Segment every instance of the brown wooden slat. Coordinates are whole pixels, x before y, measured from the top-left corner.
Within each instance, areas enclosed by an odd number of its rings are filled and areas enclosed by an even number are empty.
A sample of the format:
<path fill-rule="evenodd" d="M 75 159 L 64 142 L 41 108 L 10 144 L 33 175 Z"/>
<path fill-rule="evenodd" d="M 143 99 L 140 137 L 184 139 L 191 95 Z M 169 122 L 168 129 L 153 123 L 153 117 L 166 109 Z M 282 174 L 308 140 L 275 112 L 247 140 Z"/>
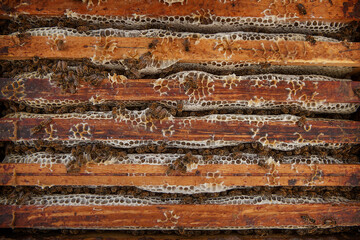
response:
<path fill-rule="evenodd" d="M 213 115 L 214 119 L 200 117 L 196 118 L 179 118 L 145 121 L 140 119 L 136 120 L 130 116 L 127 120 L 116 121 L 115 119 L 84 119 L 72 117 L 64 119 L 57 117 L 53 117 L 52 123 L 52 131 L 49 125 L 47 131 L 41 131 L 32 135 L 30 130 L 38 125 L 47 118 L 38 118 L 35 114 L 33 118 L 27 118 L 26 115 L 19 118 L 4 118 L 0 119 L 0 125 L 1 141 L 18 140 L 72 140 L 76 141 L 81 140 L 157 140 L 178 141 L 185 140 L 192 141 L 217 140 L 247 142 L 253 142 L 257 141 L 273 145 L 280 142 L 293 143 L 313 144 L 330 143 L 359 143 L 360 131 L 360 122 L 344 120 L 308 119 L 303 127 L 298 126 L 296 120 L 285 120 L 287 121 L 273 120 L 264 122 L 254 119 L 252 121 L 231 119 L 224 121 L 220 119 L 233 116 L 234 118 L 247 115 Z M 286 115 L 290 118 L 292 115 Z M 50 117 L 53 115 L 46 115 Z"/>
<path fill-rule="evenodd" d="M 213 14 L 219 16 L 264 17 L 263 13 L 266 9 L 270 9 L 270 14 L 277 15 L 282 15 L 287 14 L 287 16 L 295 14 L 299 17 L 295 20 L 304 21 L 310 19 L 315 19 L 333 21 L 343 21 L 345 22 L 355 20 L 359 18 L 359 14 L 356 10 L 356 1 L 337 0 L 327 1 L 308 1 L 302 0 L 294 2 L 290 1 L 280 1 L 264 0 L 260 1 L 248 0 L 231 1 L 209 0 L 187 0 L 175 2 L 170 6 L 163 1 L 155 1 L 138 0 L 128 1 L 122 0 L 118 1 L 114 0 L 101 1 L 93 0 L 82 2 L 81 1 L 61 0 L 47 1 L 35 0 L 28 4 L 13 3 L 9 5 L 12 8 L 13 14 L 27 14 L 43 16 L 63 16 L 67 9 L 78 13 L 85 14 L 105 15 L 116 16 L 132 16 L 133 14 L 150 16 L 151 17 L 185 15 L 190 15 L 201 9 L 209 10 Z M 297 6 L 299 3 L 303 4 L 307 12 L 305 15 L 299 13 Z M 0 14 L 6 14 L 4 7 Z"/>
<path fill-rule="evenodd" d="M 0 91 L 0 100 L 17 100 L 36 101 L 39 97 L 48 100 L 77 100 L 81 102 L 88 102 L 92 97 L 102 101 L 150 101 L 173 100 L 188 100 L 189 98 L 184 88 L 177 80 L 172 80 L 172 77 L 163 77 L 165 81 L 170 80 L 169 89 L 165 87 L 160 90 L 153 85 L 160 80 L 154 79 L 126 79 L 123 84 L 112 84 L 107 77 L 97 88 L 86 84 L 78 88 L 77 92 L 73 94 L 65 94 L 61 92 L 61 89 L 50 83 L 49 79 L 30 79 L 22 78 L 22 83 L 23 87 L 22 94 L 10 94 L 5 91 Z M 209 94 L 204 96 L 204 100 L 223 101 L 254 100 L 254 96 L 265 101 L 273 101 L 279 104 L 297 102 L 302 99 L 313 97 L 312 101 L 317 101 L 327 103 L 360 103 L 360 98 L 354 92 L 354 90 L 360 88 L 360 82 L 344 81 L 303 81 L 304 86 L 296 92 L 296 96 L 289 98 L 290 90 L 294 88 L 294 82 L 288 81 L 280 81 L 256 80 L 226 81 L 218 79 L 214 76 L 214 82 L 212 86 L 214 90 L 210 90 Z M 13 85 L 14 79 L 0 79 L 0 89 L 4 90 L 8 86 Z"/>
<path fill-rule="evenodd" d="M 269 185 L 286 186 L 359 186 L 360 176 L 360 165 L 356 164 L 343 164 L 339 165 L 325 164 L 317 164 L 313 166 L 298 164 L 293 165 L 287 164 L 281 164 L 274 169 L 266 169 L 257 165 L 223 165 L 219 164 L 203 165 L 197 166 L 197 169 L 187 173 L 176 173 L 166 174 L 168 166 L 128 164 L 117 164 L 106 165 L 88 164 L 82 167 L 80 171 L 76 173 L 67 173 L 66 167 L 61 164 L 55 164 L 44 166 L 37 164 L 0 164 L 0 185 L 15 186 L 31 186 L 35 185 L 40 186 L 72 185 L 83 186 L 133 186 L 170 185 L 197 186 L 201 184 L 220 184 L 224 186 L 234 187 L 239 186 L 265 186 Z M 274 170 L 273 176 L 269 173 Z"/>
<path fill-rule="evenodd" d="M 255 205 L 165 205 L 135 206 L 29 206 L 10 206 L 6 205 L 0 206 L 0 228 L 7 228 L 11 227 L 22 228 L 55 228 L 59 229 L 66 228 L 115 228 L 120 229 L 132 227 L 145 228 L 154 228 L 158 229 L 167 228 L 173 229 L 180 228 L 190 229 L 213 228 L 219 229 L 226 228 L 262 228 L 267 227 L 280 228 L 306 226 L 330 227 L 323 223 L 327 220 L 334 220 L 338 226 L 359 226 L 360 210 L 360 202 L 353 202 L 351 203 L 339 203 L 335 204 L 331 203 L 319 204 L 283 204 L 277 205 L 273 204 Z M 313 224 L 303 220 L 302 216 L 307 215 L 316 221 Z"/>
<path fill-rule="evenodd" d="M 190 51 L 185 51 L 184 46 L 184 39 L 175 38 L 171 41 L 163 41 L 163 39 L 157 39 L 159 42 L 152 54 L 158 61 L 167 60 L 179 60 L 179 62 L 192 63 L 197 63 L 216 60 L 217 61 L 231 61 L 278 64 L 283 65 L 342 66 L 347 66 L 360 67 L 360 43 L 349 43 L 349 45 L 345 45 L 340 42 L 318 42 L 313 46 L 309 42 L 295 41 L 280 41 L 276 42 L 267 40 L 261 41 L 242 40 L 230 41 L 223 46 L 217 45 L 223 42 L 213 39 L 201 39 L 199 43 L 195 45 L 196 39 L 189 39 L 190 47 Z M 14 40 L 15 36 L 8 36 L 2 35 L 0 38 L 0 48 L 1 50 L 0 59 L 13 60 L 31 59 L 36 56 L 41 58 L 60 59 L 74 59 L 91 58 L 112 60 L 134 57 L 133 55 L 139 56 L 148 52 L 149 45 L 156 38 L 130 38 L 112 37 L 107 38 L 107 45 L 98 43 L 99 38 L 95 37 L 78 37 L 68 36 L 63 51 L 51 50 L 51 44 L 48 44 L 49 38 L 44 36 L 34 36 L 19 44 L 19 40 Z M 95 49 L 95 44 L 99 44 L 109 50 L 100 51 Z M 109 51 L 115 47 L 113 52 Z M 226 52 L 220 49 L 225 48 Z"/>
<path fill-rule="evenodd" d="M 187 239 L 189 240 L 195 238 L 201 240 L 270 240 L 268 239 L 275 240 L 343 240 L 344 238 L 348 240 L 355 240 L 359 239 L 360 235 L 353 233 L 349 233 L 333 234 L 317 236 L 310 236 L 308 235 L 302 236 L 295 234 L 267 234 L 266 236 L 256 235 L 242 235 L 234 233 L 227 234 L 205 235 L 201 234 L 187 237 L 185 234 L 181 236 L 174 234 L 168 235 L 170 234 L 147 234 L 138 236 L 130 234 L 124 234 L 117 231 L 108 231 L 104 232 L 97 232 L 81 233 L 72 235 L 58 234 L 54 233 L 54 234 L 49 233 L 41 234 L 21 234 L 21 237 L 25 238 L 29 240 L 36 240 L 40 238 L 44 240 L 96 240 L 125 240 L 123 239 L 132 240 L 141 240 L 145 239 L 158 240 L 166 240 L 179 239 L 183 240 Z M 18 239 L 18 235 L 14 234 L 10 236 L 8 235 L 0 235 L 3 240 L 9 240 Z"/>

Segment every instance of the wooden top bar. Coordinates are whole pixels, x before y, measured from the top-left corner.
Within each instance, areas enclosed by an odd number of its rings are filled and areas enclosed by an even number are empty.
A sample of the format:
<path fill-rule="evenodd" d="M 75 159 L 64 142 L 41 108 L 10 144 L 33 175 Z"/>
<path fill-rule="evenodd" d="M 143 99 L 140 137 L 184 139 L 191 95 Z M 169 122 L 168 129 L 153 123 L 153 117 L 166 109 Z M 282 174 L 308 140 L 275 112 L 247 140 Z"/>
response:
<path fill-rule="evenodd" d="M 92 59 L 96 62 L 101 63 L 112 60 L 137 59 L 144 54 L 151 52 L 152 59 L 159 61 L 177 61 L 181 63 L 200 63 L 210 61 L 233 61 L 253 63 L 266 63 L 282 65 L 343 66 L 360 67 L 360 43 L 350 43 L 347 46 L 340 42 L 317 42 L 314 46 L 307 42 L 300 41 L 240 40 L 189 39 L 189 52 L 184 45 L 184 39 L 176 38 L 167 41 L 161 38 L 133 37 L 135 38 L 111 37 L 102 39 L 102 43 L 99 43 L 100 38 L 96 37 L 81 37 L 67 36 L 64 40 L 66 41 L 63 50 L 59 51 L 50 43 L 49 37 L 43 36 L 33 36 L 25 40 L 20 44 L 16 36 L 3 36 L 0 36 L 0 60 L 18 60 L 31 59 L 36 56 L 41 58 L 58 59 L 80 59 L 85 58 Z M 159 42 L 154 49 L 149 49 L 149 46 L 155 40 Z"/>
<path fill-rule="evenodd" d="M 195 80 L 200 79 L 199 83 L 201 83 L 201 73 L 208 78 L 209 86 L 204 86 L 209 88 L 209 93 L 200 96 L 203 100 L 216 101 L 254 101 L 254 97 L 279 104 L 288 104 L 305 101 L 327 103 L 355 103 L 360 104 L 360 97 L 353 92 L 360 87 L 360 82 L 350 81 L 342 81 L 334 79 L 336 81 L 322 81 L 320 77 L 311 81 L 298 81 L 290 76 L 275 75 L 269 79 L 267 74 L 258 76 L 261 78 L 265 77 L 268 79 L 256 79 L 257 75 L 246 77 L 238 77 L 230 75 L 219 78 L 215 75 L 208 74 L 201 72 L 195 72 Z M 21 94 L 13 94 L 5 90 L 17 80 L 13 79 L 0 79 L 0 100 L 9 100 L 35 102 L 40 98 L 45 100 L 54 101 L 58 100 L 63 101 L 75 100 L 81 102 L 91 102 L 97 100 L 98 102 L 111 101 L 151 101 L 188 100 L 193 97 L 186 94 L 185 85 L 175 76 L 170 76 L 159 79 L 125 79 L 120 81 L 121 76 L 109 75 L 109 77 L 104 79 L 98 87 L 90 86 L 86 83 L 78 88 L 77 92 L 72 94 L 65 94 L 48 79 L 21 78 L 21 82 L 23 89 Z M 277 76 L 285 79 L 279 80 L 275 78 Z M 112 78 L 119 83 L 111 82 Z"/>
<path fill-rule="evenodd" d="M 36 140 L 40 139 L 51 140 L 93 141 L 98 140 L 106 141 L 123 140 L 130 140 L 134 143 L 144 140 L 164 141 L 178 141 L 180 145 L 182 141 L 225 141 L 246 142 L 259 142 L 274 148 L 282 143 L 288 143 L 300 146 L 305 145 L 319 145 L 327 143 L 359 143 L 360 131 L 360 121 L 317 119 L 307 119 L 305 124 L 301 128 L 296 122 L 301 118 L 290 115 L 271 116 L 251 115 L 238 115 L 234 114 L 224 115 L 211 115 L 203 117 L 171 117 L 161 120 L 154 119 L 146 114 L 147 110 L 139 112 L 127 111 L 124 115 L 117 115 L 114 120 L 111 112 L 88 114 L 48 115 L 24 114 L 17 117 L 5 118 L 0 119 L 0 141 Z M 49 117 L 53 118 L 51 124 L 45 127 L 48 129 L 31 135 L 31 130 Z M 192 145 L 184 143 L 183 147 Z M 195 143 L 194 147 L 199 146 Z"/>
<path fill-rule="evenodd" d="M 27 205 L 21 206 L 14 206 L 4 205 L 0 206 L 0 228 L 40 228 L 47 229 L 51 228 L 62 229 L 66 228 L 117 229 L 141 228 L 150 229 L 212 229 L 218 229 L 271 228 L 316 227 L 325 228 L 333 226 L 359 226 L 360 208 L 360 202 L 348 203 L 296 204 L 228 205 L 161 205 L 139 206 L 101 206 L 96 205 L 90 206 L 31 206 Z M 314 221 L 306 221 L 306 216 Z"/>
<path fill-rule="evenodd" d="M 161 186 L 166 185 L 179 186 L 220 185 L 224 187 L 234 187 L 244 186 L 248 187 L 273 185 L 280 186 L 359 186 L 360 178 L 360 165 L 356 164 L 318 164 L 311 166 L 304 164 L 280 164 L 271 169 L 267 169 L 258 165 L 213 164 L 197 165 L 195 169 L 186 173 L 174 172 L 170 174 L 167 173 L 168 166 L 139 164 L 89 164 L 82 166 L 79 172 L 69 174 L 64 164 L 13 164 L 5 163 L 0 165 L 0 185 L 5 186 L 107 186 Z"/>
<path fill-rule="evenodd" d="M 111 0 L 103 1 L 91 0 L 83 2 L 81 1 L 61 0 L 47 1 L 35 0 L 30 3 L 14 3 L 7 5 L 5 3 L 3 9 L 0 13 L 4 15 L 13 14 L 27 14 L 47 17 L 58 16 L 63 16 L 67 10 L 71 10 L 80 14 L 87 14 L 117 16 L 145 15 L 150 17 L 171 16 L 182 16 L 194 14 L 201 9 L 208 11 L 217 16 L 246 17 L 264 17 L 265 15 L 284 16 L 290 18 L 296 16 L 297 20 L 302 21 L 310 19 L 315 19 L 331 21 L 350 21 L 360 19 L 356 1 L 339 0 L 325 1 L 314 1 L 302 0 L 294 2 L 292 1 L 278 1 L 264 0 L 260 1 L 250 0 L 239 0 L 235 1 L 227 0 L 181 0 L 175 1 L 161 0 L 157 1 L 135 0 L 130 1 L 122 0 Z M 306 15 L 303 11 L 300 13 L 297 4 L 301 4 L 305 7 Z M 5 9 L 9 10 L 6 13 Z"/>

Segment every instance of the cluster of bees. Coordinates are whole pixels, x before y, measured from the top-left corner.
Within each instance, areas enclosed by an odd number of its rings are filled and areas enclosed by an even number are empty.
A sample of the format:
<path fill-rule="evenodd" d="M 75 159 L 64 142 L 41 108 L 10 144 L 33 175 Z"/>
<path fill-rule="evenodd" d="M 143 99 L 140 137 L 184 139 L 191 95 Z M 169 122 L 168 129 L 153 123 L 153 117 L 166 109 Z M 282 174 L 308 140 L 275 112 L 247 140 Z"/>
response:
<path fill-rule="evenodd" d="M 284 156 L 301 155 L 307 157 L 311 155 L 326 156 L 331 156 L 342 160 L 347 163 L 358 163 L 359 159 L 357 155 L 360 150 L 360 145 L 354 146 L 347 145 L 338 149 L 327 149 L 316 146 L 310 147 L 308 146 L 290 151 L 283 151 L 270 149 L 263 146 L 259 143 L 244 143 L 231 147 L 224 147 L 212 149 L 194 149 L 168 148 L 165 143 L 158 145 L 147 145 L 126 149 L 113 148 L 104 144 L 96 144 L 80 145 L 73 147 L 66 147 L 55 142 L 50 142 L 38 140 L 33 147 L 10 143 L 6 143 L 5 154 L 29 154 L 41 151 L 52 153 L 70 153 L 75 157 L 75 161 L 71 162 L 67 167 L 69 172 L 74 172 L 79 171 L 81 166 L 90 162 L 99 163 L 107 159 L 115 158 L 119 160 L 124 159 L 127 154 L 162 153 L 185 154 L 185 156 L 178 159 L 168 167 L 168 174 L 177 173 L 185 173 L 188 165 L 193 163 L 197 164 L 198 160 L 194 155 L 202 155 L 205 161 L 212 159 L 214 155 L 239 157 L 244 153 L 258 154 L 261 156 L 271 157 L 281 163 Z M 37 130 L 41 131 L 48 124 L 50 124 L 51 119 L 46 119 L 40 123 Z M 269 168 L 261 162 L 258 164 L 263 167 Z"/>
<path fill-rule="evenodd" d="M 251 196 L 259 196 L 270 197 L 271 195 L 275 195 L 285 197 L 308 197 L 312 198 L 321 196 L 322 197 L 327 198 L 335 196 L 341 197 L 342 196 L 352 200 L 360 200 L 360 194 L 355 187 L 274 187 L 270 188 L 266 187 L 261 187 L 245 188 L 223 191 L 225 192 L 191 194 L 191 195 L 179 193 L 160 193 L 143 190 L 135 187 L 125 186 L 99 187 L 95 188 L 91 187 L 61 186 L 48 186 L 44 187 L 22 186 L 15 187 L 11 186 L 5 186 L 0 189 L 1 196 L 6 196 L 17 205 L 20 205 L 33 197 L 57 194 L 87 194 L 133 196 L 141 198 L 150 197 L 159 197 L 164 200 L 169 198 L 180 199 L 183 204 L 202 203 L 209 198 L 214 198 L 226 196 L 238 196 L 242 195 Z M 307 220 L 304 216 L 304 221 L 308 221 Z"/>
<path fill-rule="evenodd" d="M 197 164 L 199 160 L 197 157 L 193 156 L 191 152 L 189 150 L 184 156 L 180 157 L 173 162 L 175 163 L 170 164 L 167 171 L 167 174 L 176 173 L 186 173 L 188 169 L 188 166 L 192 164 Z"/>

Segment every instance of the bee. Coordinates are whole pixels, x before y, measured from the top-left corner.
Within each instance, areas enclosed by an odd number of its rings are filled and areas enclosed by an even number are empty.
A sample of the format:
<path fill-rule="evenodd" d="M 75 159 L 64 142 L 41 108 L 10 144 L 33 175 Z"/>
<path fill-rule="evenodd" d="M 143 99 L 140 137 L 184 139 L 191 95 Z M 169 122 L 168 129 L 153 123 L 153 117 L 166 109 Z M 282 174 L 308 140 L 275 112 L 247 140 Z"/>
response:
<path fill-rule="evenodd" d="M 102 82 L 103 78 L 103 77 L 97 74 L 93 74 L 89 76 L 87 80 L 87 82 L 88 82 L 93 86 L 97 86 Z"/>
<path fill-rule="evenodd" d="M 143 198 L 148 197 L 150 196 L 149 192 L 143 191 L 139 194 L 139 197 Z"/>
<path fill-rule="evenodd" d="M 186 91 L 188 91 L 190 89 L 198 89 L 198 85 L 197 81 L 196 76 L 187 76 L 185 80 L 184 89 Z"/>
<path fill-rule="evenodd" d="M 48 125 L 52 122 L 52 118 L 49 118 L 43 121 L 38 125 L 31 129 L 30 130 L 31 135 L 33 135 L 39 132 L 43 129 L 47 127 L 48 127 Z"/>
<path fill-rule="evenodd" d="M 306 41 L 308 41 L 311 45 L 315 45 L 316 43 L 316 41 L 314 37 L 310 35 L 306 35 Z"/>
<path fill-rule="evenodd" d="M 256 142 L 252 142 L 251 144 L 252 148 L 257 149 L 258 148 L 258 144 Z"/>
<path fill-rule="evenodd" d="M 324 220 L 323 223 L 325 225 L 336 225 L 336 221 L 332 218 L 328 218 Z"/>
<path fill-rule="evenodd" d="M 34 64 L 38 64 L 39 62 L 39 57 L 38 56 L 34 56 L 32 60 Z"/>
<path fill-rule="evenodd" d="M 160 145 L 156 147 L 158 148 L 156 149 L 158 153 L 161 153 L 166 151 L 166 146 L 163 144 Z"/>
<path fill-rule="evenodd" d="M 190 50 L 190 43 L 189 39 L 186 38 L 183 42 L 184 48 L 186 52 L 189 52 Z"/>
<path fill-rule="evenodd" d="M 276 194 L 281 196 L 286 197 L 288 194 L 286 190 L 282 188 L 283 189 L 278 190 L 276 193 Z"/>
<path fill-rule="evenodd" d="M 302 4 L 297 4 L 297 8 L 300 14 L 302 15 L 306 15 L 307 13 L 305 6 Z"/>
<path fill-rule="evenodd" d="M 298 148 L 294 150 L 293 149 L 293 154 L 296 155 L 297 155 L 301 154 L 301 150 L 302 149 Z"/>
<path fill-rule="evenodd" d="M 25 204 L 27 202 L 31 199 L 31 194 L 32 196 L 31 192 L 24 192 L 26 193 L 22 192 L 17 201 L 18 204 L 21 205 Z"/>
<path fill-rule="evenodd" d="M 69 186 L 65 188 L 65 189 L 68 194 L 73 192 L 74 189 L 71 187 Z"/>
<path fill-rule="evenodd" d="M 54 45 L 55 44 L 58 51 L 60 51 L 64 50 L 65 46 L 65 41 L 62 39 L 55 39 L 54 41 Z"/>
<path fill-rule="evenodd" d="M 306 123 L 306 118 L 303 114 L 299 120 L 298 122 L 297 120 L 297 125 L 300 127 L 304 127 L 304 126 Z"/>
<path fill-rule="evenodd" d="M 241 151 L 245 149 L 245 144 L 241 143 L 238 145 L 239 152 L 240 151 Z"/>
<path fill-rule="evenodd" d="M 89 27 L 87 26 L 81 26 L 77 27 L 77 30 L 80 32 L 84 32 L 89 31 Z"/>
<path fill-rule="evenodd" d="M 253 110 L 251 109 L 247 109 L 245 110 L 246 114 L 252 114 L 253 112 Z"/>
<path fill-rule="evenodd" d="M 204 194 L 199 194 L 197 198 L 197 202 L 198 200 L 199 204 L 203 204 L 204 203 L 206 199 L 206 195 Z"/>
<path fill-rule="evenodd" d="M 148 46 L 149 49 L 155 49 L 159 41 L 158 39 L 154 39 Z"/>
<path fill-rule="evenodd" d="M 157 106 L 153 111 L 152 109 L 150 113 L 151 115 L 154 119 L 163 119 L 170 115 L 169 114 L 166 108 L 164 108 L 161 106 Z"/>
<path fill-rule="evenodd" d="M 183 154 L 184 152 L 184 150 L 180 148 L 180 149 L 177 150 L 178 155 L 179 154 Z"/>
<path fill-rule="evenodd" d="M 54 111 L 54 107 L 50 106 L 46 106 L 44 107 L 45 113 L 53 113 Z"/>
<path fill-rule="evenodd" d="M 142 154 L 146 152 L 146 148 L 142 147 L 137 147 L 135 150 L 137 153 Z"/>
<path fill-rule="evenodd" d="M 110 107 L 106 105 L 101 105 L 99 110 L 102 111 L 106 111 L 104 112 L 110 111 Z"/>
<path fill-rule="evenodd" d="M 82 106 L 83 107 L 80 106 L 78 107 L 76 107 L 74 111 L 77 113 L 83 113 L 87 110 Z"/>
<path fill-rule="evenodd" d="M 58 61 L 56 65 L 52 66 L 56 69 L 55 70 L 54 72 L 62 72 L 67 71 L 67 69 L 68 65 L 66 61 Z"/>
<path fill-rule="evenodd" d="M 289 113 L 289 109 L 287 107 L 283 106 L 281 106 L 281 109 L 282 113 L 287 114 Z"/>
<path fill-rule="evenodd" d="M 75 70 L 76 74 L 80 77 L 84 76 L 85 73 L 86 75 L 88 71 L 88 67 L 85 65 L 81 65 L 83 66 L 79 66 L 75 68 Z"/>
<path fill-rule="evenodd" d="M 117 107 L 113 107 L 112 110 L 112 115 L 114 119 L 118 116 L 118 108 Z"/>
<path fill-rule="evenodd" d="M 260 67 L 263 69 L 266 69 L 271 67 L 271 63 L 265 62 L 264 63 L 260 63 Z"/>
<path fill-rule="evenodd" d="M 45 150 L 45 152 L 52 154 L 56 153 L 55 152 L 53 148 L 49 147 L 48 146 Z"/>
<path fill-rule="evenodd" d="M 41 111 L 41 109 L 36 107 L 34 108 L 33 109 L 33 113 L 40 113 Z"/>
<path fill-rule="evenodd" d="M 271 167 L 264 161 L 260 160 L 259 162 L 258 160 L 258 165 L 263 168 L 265 169 L 269 169 Z"/>
<path fill-rule="evenodd" d="M 327 152 L 325 151 L 319 151 L 319 156 L 322 157 L 326 157 L 327 156 Z"/>

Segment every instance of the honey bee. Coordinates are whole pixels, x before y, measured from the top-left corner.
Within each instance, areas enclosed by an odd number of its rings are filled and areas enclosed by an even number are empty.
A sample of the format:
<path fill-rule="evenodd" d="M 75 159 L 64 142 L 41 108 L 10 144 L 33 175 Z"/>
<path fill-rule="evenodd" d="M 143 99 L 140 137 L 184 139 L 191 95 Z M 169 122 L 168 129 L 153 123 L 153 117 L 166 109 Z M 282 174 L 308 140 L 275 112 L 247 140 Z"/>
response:
<path fill-rule="evenodd" d="M 155 119 L 163 119 L 170 115 L 169 114 L 166 108 L 164 108 L 161 106 L 157 106 L 155 109 L 150 112 L 151 116 Z"/>
<path fill-rule="evenodd" d="M 283 106 L 281 106 L 281 110 L 284 114 L 288 114 L 289 113 L 289 109 L 287 107 Z"/>
<path fill-rule="evenodd" d="M 258 148 L 258 144 L 256 142 L 252 142 L 251 144 L 252 148 L 257 149 Z"/>
<path fill-rule="evenodd" d="M 89 31 L 89 27 L 87 26 L 78 26 L 77 29 L 79 32 L 84 32 Z"/>
<path fill-rule="evenodd" d="M 160 145 L 156 147 L 158 148 L 156 149 L 158 153 L 161 153 L 166 151 L 166 146 L 163 144 Z"/>
<path fill-rule="evenodd" d="M 269 169 L 270 168 L 270 164 L 269 166 L 265 161 L 260 160 L 259 162 L 258 160 L 258 165 L 263 168 L 265 169 Z"/>
<path fill-rule="evenodd" d="M 55 44 L 58 51 L 60 51 L 64 50 L 65 46 L 65 41 L 62 39 L 55 39 L 54 41 L 54 45 Z"/>
<path fill-rule="evenodd" d="M 308 215 L 301 215 L 301 219 L 307 224 L 315 224 L 316 220 L 312 218 Z"/>
<path fill-rule="evenodd" d="M 75 112 L 78 113 L 83 113 L 87 110 L 83 107 L 77 107 L 76 109 L 75 107 Z"/>
<path fill-rule="evenodd" d="M 54 71 L 55 72 L 62 72 L 67 71 L 67 69 L 68 65 L 66 61 L 58 61 L 56 65 L 52 66 L 55 68 Z"/>
<path fill-rule="evenodd" d="M 260 67 L 263 69 L 266 69 L 271 67 L 271 63 L 265 62 L 264 63 L 260 63 Z"/>
<path fill-rule="evenodd" d="M 187 76 L 185 80 L 184 89 L 186 91 L 188 91 L 190 89 L 198 89 L 198 86 L 196 76 Z"/>
<path fill-rule="evenodd" d="M 101 105 L 99 110 L 102 111 L 106 112 L 110 111 L 110 107 L 107 105 Z"/>
<path fill-rule="evenodd" d="M 149 49 L 155 49 L 159 41 L 158 39 L 154 39 L 148 46 Z"/>
<path fill-rule="evenodd" d="M 305 6 L 302 4 L 297 4 L 297 8 L 300 14 L 302 15 L 306 15 L 307 13 Z"/>
<path fill-rule="evenodd" d="M 306 35 L 306 41 L 308 41 L 311 45 L 315 45 L 316 43 L 316 41 L 314 37 L 310 35 Z"/>
<path fill-rule="evenodd" d="M 30 130 L 31 135 L 33 135 L 39 132 L 43 129 L 47 127 L 52 121 L 52 118 L 49 118 L 43 121 L 38 125 L 31 129 Z"/>
<path fill-rule="evenodd" d="M 32 60 L 34 64 L 38 64 L 39 62 L 39 57 L 38 56 L 34 56 Z"/>
<path fill-rule="evenodd" d="M 101 83 L 104 78 L 101 75 L 97 74 L 93 74 L 89 76 L 87 80 L 87 82 L 88 82 L 93 86 L 97 86 Z"/>
<path fill-rule="evenodd" d="M 189 52 L 190 50 L 190 43 L 189 39 L 186 38 L 183 42 L 184 48 L 186 52 Z"/>
<path fill-rule="evenodd" d="M 142 154 L 146 152 L 146 148 L 142 147 L 137 147 L 135 150 L 137 153 Z"/>
<path fill-rule="evenodd" d="M 17 204 L 22 205 L 24 204 L 31 199 L 31 197 L 32 193 L 30 192 L 26 192 L 24 193 L 25 192 L 21 193 L 17 201 Z"/>
<path fill-rule="evenodd" d="M 293 149 L 293 154 L 296 155 L 297 155 L 301 154 L 301 150 L 302 149 L 298 148 L 294 150 Z"/>

